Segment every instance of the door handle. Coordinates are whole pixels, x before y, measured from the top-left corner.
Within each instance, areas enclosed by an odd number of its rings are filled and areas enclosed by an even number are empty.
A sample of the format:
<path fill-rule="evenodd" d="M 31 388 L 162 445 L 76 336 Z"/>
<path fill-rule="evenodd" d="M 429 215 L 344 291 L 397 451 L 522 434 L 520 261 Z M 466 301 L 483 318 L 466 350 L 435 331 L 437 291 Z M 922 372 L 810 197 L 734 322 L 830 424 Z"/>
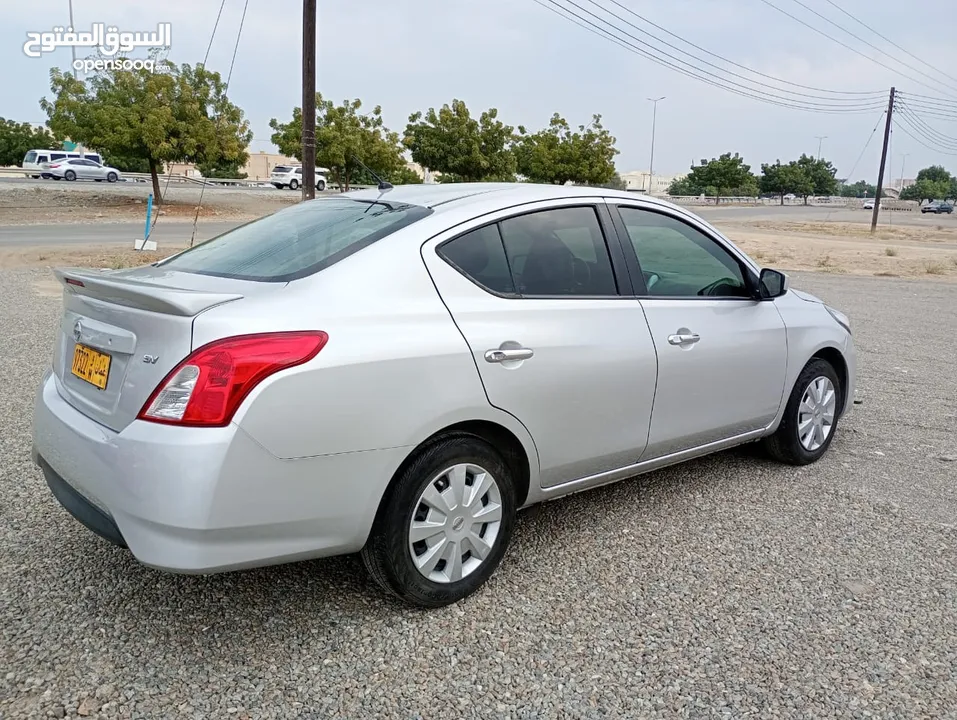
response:
<path fill-rule="evenodd" d="M 500 363 L 508 361 L 516 361 L 529 359 L 534 355 L 534 351 L 529 348 L 515 348 L 513 349 L 491 349 L 487 351 L 484 356 L 486 361 L 490 363 Z"/>
<path fill-rule="evenodd" d="M 668 337 L 668 342 L 673 345 L 679 346 L 693 344 L 700 340 L 700 336 L 695 333 L 685 333 L 681 334 L 673 334 Z"/>

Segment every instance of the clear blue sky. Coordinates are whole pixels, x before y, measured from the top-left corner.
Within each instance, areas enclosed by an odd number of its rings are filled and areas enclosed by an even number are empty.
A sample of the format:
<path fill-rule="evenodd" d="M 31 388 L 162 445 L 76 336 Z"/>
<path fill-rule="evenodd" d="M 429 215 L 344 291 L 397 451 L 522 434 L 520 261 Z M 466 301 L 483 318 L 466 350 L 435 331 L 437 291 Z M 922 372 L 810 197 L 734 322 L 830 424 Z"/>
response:
<path fill-rule="evenodd" d="M 858 115 L 823 115 L 772 106 L 724 92 L 661 67 L 589 33 L 528 0 L 319 0 L 318 89 L 333 100 L 357 97 L 367 106 L 382 105 L 387 125 L 401 131 L 411 112 L 461 98 L 475 111 L 494 105 L 509 124 L 540 127 L 557 111 L 574 124 L 586 123 L 596 111 L 618 140 L 620 172 L 648 168 L 651 128 L 651 97 L 667 96 L 659 105 L 655 159 L 656 173 L 685 172 L 692 161 L 730 151 L 740 151 L 756 172 L 761 164 L 818 152 L 818 136 L 824 136 L 823 155 L 836 162 L 839 178 L 849 173 L 881 111 Z M 893 84 L 906 92 L 948 96 L 957 104 L 957 91 L 942 86 L 937 93 L 829 41 L 758 0 L 618 0 L 621 4 L 714 53 L 794 83 L 842 91 L 885 91 Z M 252 150 L 270 150 L 268 119 L 287 118 L 300 98 L 301 1 L 297 0 L 251 0 L 229 94 L 246 112 L 256 136 Z M 69 67 L 71 50 L 63 48 L 41 58 L 29 58 L 21 51 L 28 33 L 68 24 L 67 0 L 4 1 L 0 6 L 0 117 L 42 123 L 38 99 L 49 92 L 48 76 L 51 66 Z M 74 0 L 75 22 L 80 29 L 100 21 L 130 31 L 153 30 L 159 21 L 173 24 L 172 61 L 195 63 L 203 58 L 220 0 L 165 0 L 161 2 L 117 2 L 113 0 Z M 952 0 L 924 0 L 917 4 L 868 0 L 833 1 L 918 57 L 957 76 Z M 908 177 L 925 164 L 940 163 L 957 172 L 957 157 L 926 149 L 900 132 L 894 132 L 891 173 L 897 178 L 904 152 Z M 208 64 L 226 74 L 244 0 L 228 0 Z M 820 20 L 794 0 L 773 0 L 780 8 L 936 88 L 939 82 L 915 73 Z M 824 0 L 801 0 L 884 50 L 936 78 L 937 73 L 857 25 Z M 877 135 L 851 179 L 874 179 L 879 158 Z M 937 131 L 957 139 L 957 110 L 954 118 L 924 118 Z M 609 0 L 598 1 L 624 16 Z M 590 0 L 575 1 L 596 12 Z M 957 89 L 957 80 L 939 79 Z"/>

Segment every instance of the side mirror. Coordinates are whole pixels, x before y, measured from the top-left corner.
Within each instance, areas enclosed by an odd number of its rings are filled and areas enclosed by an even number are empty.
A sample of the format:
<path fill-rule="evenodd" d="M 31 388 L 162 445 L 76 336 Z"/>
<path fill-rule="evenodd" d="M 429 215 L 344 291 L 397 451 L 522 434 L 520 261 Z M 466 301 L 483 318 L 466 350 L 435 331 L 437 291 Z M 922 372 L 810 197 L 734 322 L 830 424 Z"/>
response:
<path fill-rule="evenodd" d="M 758 283 L 758 289 L 761 299 L 766 300 L 770 300 L 782 296 L 787 293 L 789 286 L 788 276 L 780 271 L 768 268 L 763 268 L 760 273 Z"/>

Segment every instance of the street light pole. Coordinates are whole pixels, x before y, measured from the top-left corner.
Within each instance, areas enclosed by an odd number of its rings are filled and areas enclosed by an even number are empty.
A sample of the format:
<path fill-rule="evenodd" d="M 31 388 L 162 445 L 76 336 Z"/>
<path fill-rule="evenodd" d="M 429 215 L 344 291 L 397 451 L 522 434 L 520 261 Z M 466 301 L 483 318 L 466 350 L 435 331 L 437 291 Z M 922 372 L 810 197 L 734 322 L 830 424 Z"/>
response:
<path fill-rule="evenodd" d="M 73 5 L 72 0 L 68 0 L 70 23 L 70 32 L 76 32 L 76 28 L 74 24 Z M 74 79 L 78 79 L 78 71 L 76 67 L 76 46 L 74 42 L 71 46 L 73 65 L 72 64 L 73 69 Z"/>
<path fill-rule="evenodd" d="M 658 98 L 646 98 L 653 103 L 653 120 L 651 146 L 651 150 L 649 168 L 649 185 L 648 189 L 649 195 L 652 191 L 653 171 L 655 141 L 656 121 L 656 112 L 658 102 L 666 98 L 663 96 Z"/>
<path fill-rule="evenodd" d="M 827 139 L 829 137 L 827 136 L 815 136 L 815 138 L 819 140 L 819 144 L 817 156 L 817 159 L 820 160 L 821 154 L 821 150 L 823 139 Z"/>

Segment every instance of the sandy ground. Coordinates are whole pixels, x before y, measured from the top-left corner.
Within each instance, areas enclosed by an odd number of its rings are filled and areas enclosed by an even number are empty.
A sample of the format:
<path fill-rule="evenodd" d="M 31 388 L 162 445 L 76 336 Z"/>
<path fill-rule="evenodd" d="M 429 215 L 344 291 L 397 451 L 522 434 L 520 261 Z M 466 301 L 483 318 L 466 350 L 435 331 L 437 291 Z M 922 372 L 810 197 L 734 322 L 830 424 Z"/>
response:
<path fill-rule="evenodd" d="M 957 280 L 957 225 L 949 215 L 920 226 L 897 224 L 890 213 L 872 236 L 867 216 L 861 213 L 861 222 L 783 221 L 769 219 L 767 208 L 755 211 L 743 208 L 729 216 L 709 219 L 760 264 L 788 271 L 808 271 L 854 275 Z M 47 185 L 6 182 L 0 183 L 0 226 L 22 224 L 140 222 L 145 214 L 144 203 L 150 187 L 145 184 L 51 183 Z M 169 185 L 166 203 L 159 211 L 166 222 L 191 221 L 200 202 L 199 219 L 246 221 L 281 209 L 297 201 L 300 194 L 271 189 L 237 190 L 209 187 L 202 194 L 197 186 Z M 76 265 L 110 268 L 119 268 L 150 262 L 179 250 L 164 245 L 162 256 L 111 247 L 55 248 L 17 248 L 0 246 L 0 267 Z"/>

